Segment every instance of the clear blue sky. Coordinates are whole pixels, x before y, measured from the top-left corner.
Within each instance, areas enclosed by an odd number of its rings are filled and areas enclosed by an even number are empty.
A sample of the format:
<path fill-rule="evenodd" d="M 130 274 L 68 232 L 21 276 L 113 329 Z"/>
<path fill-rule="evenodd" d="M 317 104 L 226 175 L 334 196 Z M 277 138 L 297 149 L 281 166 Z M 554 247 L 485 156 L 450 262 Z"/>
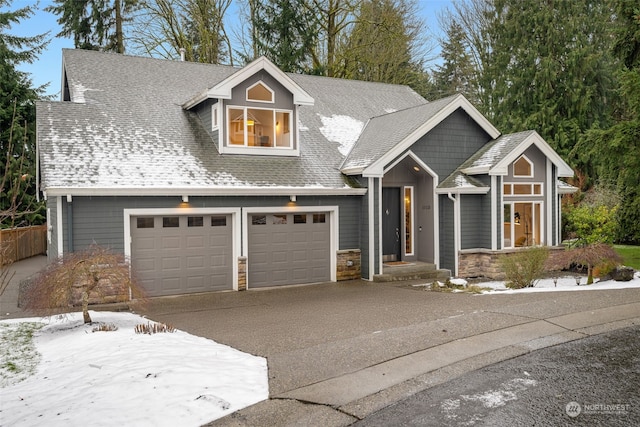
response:
<path fill-rule="evenodd" d="M 53 1 L 49 0 L 41 0 L 39 4 L 39 10 L 29 19 L 10 29 L 8 33 L 15 35 L 28 36 L 50 32 L 51 41 L 46 49 L 33 64 L 24 64 L 19 68 L 29 74 L 35 87 L 49 83 L 46 93 L 58 99 L 61 85 L 61 49 L 66 48 L 73 48 L 73 40 L 55 37 L 60 31 L 56 16 L 42 10 Z M 451 0 L 417 0 L 418 6 L 429 30 L 434 33 L 438 32 L 437 13 L 451 4 Z M 36 0 L 11 0 L 10 6 L 2 9 L 14 10 L 29 5 L 35 4 Z"/>

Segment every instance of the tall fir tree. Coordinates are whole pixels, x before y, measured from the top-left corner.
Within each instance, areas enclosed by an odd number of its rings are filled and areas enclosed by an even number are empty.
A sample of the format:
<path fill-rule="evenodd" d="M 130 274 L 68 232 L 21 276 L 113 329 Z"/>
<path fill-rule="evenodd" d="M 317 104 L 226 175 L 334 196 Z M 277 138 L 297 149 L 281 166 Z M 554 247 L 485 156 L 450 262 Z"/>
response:
<path fill-rule="evenodd" d="M 128 17 L 138 6 L 139 0 L 54 0 L 54 3 L 44 9 L 59 16 L 57 21 L 62 27 L 62 31 L 56 35 L 60 37 L 73 37 L 75 47 L 80 49 L 110 51 L 125 53 L 124 32 L 124 24 Z"/>
<path fill-rule="evenodd" d="M 484 107 L 491 120 L 505 133 L 534 128 L 562 155 L 567 155 L 586 131 L 596 125 L 607 125 L 610 116 L 612 79 L 615 62 L 611 56 L 610 23 L 612 13 L 608 2 L 582 2 L 543 0 L 493 0 L 494 9 L 490 18 L 491 25 L 487 35 L 491 51 L 480 81 L 480 90 L 489 98 Z"/>
<path fill-rule="evenodd" d="M 47 34 L 26 37 L 11 35 L 11 26 L 29 18 L 34 14 L 34 6 L 27 6 L 11 11 L 11 0 L 0 0 L 0 74 L 0 166 L 2 173 L 0 180 L 0 227 L 17 226 L 26 223 L 42 223 L 41 207 L 35 203 L 35 152 L 35 101 L 44 93 L 45 87 L 33 88 L 29 75 L 17 69 L 20 64 L 33 63 L 47 44 Z"/>
<path fill-rule="evenodd" d="M 337 57 L 341 64 L 340 68 L 336 68 L 336 76 L 345 78 L 388 83 L 414 85 L 417 79 L 423 78 L 420 61 L 414 60 L 413 53 L 422 27 L 421 22 L 413 19 L 415 11 L 414 3 L 403 0 L 365 0 L 360 3 L 355 23 L 346 37 L 346 41 L 339 47 Z"/>
<path fill-rule="evenodd" d="M 441 56 L 443 61 L 441 65 L 437 65 L 433 73 L 435 89 L 437 90 L 440 97 L 451 95 L 455 93 L 461 93 L 474 104 L 477 102 L 476 96 L 475 81 L 476 73 L 471 60 L 471 55 L 468 49 L 464 31 L 460 24 L 455 21 L 450 21 L 446 33 L 446 38 L 442 42 Z"/>
<path fill-rule="evenodd" d="M 318 70 L 314 70 L 314 63 L 312 57 L 313 50 L 317 43 L 317 22 L 309 9 L 303 4 L 305 0 L 250 0 L 251 16 L 253 31 L 254 57 L 263 55 L 267 57 L 282 70 L 288 72 L 318 73 Z"/>
<path fill-rule="evenodd" d="M 618 75 L 619 86 L 618 91 L 620 102 L 614 116 L 616 122 L 611 127 L 592 130 L 574 149 L 574 153 L 580 162 L 580 167 L 588 171 L 596 179 L 615 186 L 620 196 L 621 202 L 618 212 L 619 229 L 617 240 L 624 243 L 640 244 L 640 60 L 640 8 L 635 0 L 615 0 L 615 36 L 614 51 L 621 65 Z"/>

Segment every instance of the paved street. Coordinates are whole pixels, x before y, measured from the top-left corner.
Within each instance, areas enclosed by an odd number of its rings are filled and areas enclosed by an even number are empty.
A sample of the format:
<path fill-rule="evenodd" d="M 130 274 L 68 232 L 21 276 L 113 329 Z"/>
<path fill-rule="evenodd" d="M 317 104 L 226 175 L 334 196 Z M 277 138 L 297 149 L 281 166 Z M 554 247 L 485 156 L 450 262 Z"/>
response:
<path fill-rule="evenodd" d="M 225 426 L 302 425 L 348 426 L 359 420 L 374 423 L 379 411 L 420 393 L 438 389 L 442 385 L 475 372 L 493 383 L 479 382 L 470 389 L 451 389 L 449 394 L 438 393 L 433 408 L 441 408 L 444 400 L 451 399 L 449 410 L 469 404 L 461 395 L 472 396 L 496 389 L 516 393 L 536 393 L 544 387 L 546 377 L 559 384 L 563 374 L 550 361 L 523 370 L 506 370 L 481 374 L 483 368 L 559 344 L 571 343 L 600 334 L 640 324 L 640 289 L 485 295 L 438 293 L 413 287 L 417 282 L 374 283 L 356 280 L 343 282 L 239 292 L 224 292 L 152 299 L 145 308 L 137 310 L 155 321 L 171 324 L 180 329 L 268 359 L 270 399 L 244 409 L 211 424 Z M 580 388 L 566 388 L 528 400 L 540 403 L 532 411 L 556 411 L 558 405 L 566 405 L 570 398 L 586 405 L 619 403 L 612 394 L 580 396 Z M 29 316 L 16 306 L 17 289 L 13 285 L 2 298 L 3 318 Z M 578 369 L 566 375 L 570 385 L 582 381 Z M 494 419 L 491 412 L 484 415 L 485 423 L 497 422 L 506 412 Z M 32 266 L 43 260 L 34 259 L 15 267 Z M 633 386 L 638 384 L 637 377 L 626 375 Z M 514 407 L 510 400 L 504 411 Z M 551 376 L 554 371 L 560 372 L 558 378 Z M 107 305 L 104 309 L 123 309 Z M 575 350 L 579 356 L 586 350 Z"/>
<path fill-rule="evenodd" d="M 449 382 L 426 390 L 366 418 L 354 426 L 465 426 L 478 425 L 487 426 L 578 425 L 601 426 L 640 426 L 640 325 L 635 326 L 543 349 L 466 374 Z"/>

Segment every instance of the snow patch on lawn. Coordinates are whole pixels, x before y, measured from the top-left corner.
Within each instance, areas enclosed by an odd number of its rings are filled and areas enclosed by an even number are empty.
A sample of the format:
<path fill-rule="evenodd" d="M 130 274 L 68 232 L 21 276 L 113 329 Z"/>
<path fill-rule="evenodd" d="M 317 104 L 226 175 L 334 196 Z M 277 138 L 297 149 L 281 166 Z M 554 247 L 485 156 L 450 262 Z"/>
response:
<path fill-rule="evenodd" d="M 34 334 L 35 350 L 41 357 L 34 374 L 25 379 L 20 378 L 0 389 L 0 416 L 3 425 L 22 426 L 62 426 L 75 425 L 198 426 L 268 398 L 267 359 L 247 354 L 210 340 L 178 331 L 173 333 L 135 334 L 134 327 L 139 324 L 146 324 L 148 320 L 130 313 L 90 312 L 93 321 L 118 326 L 116 331 L 92 332 L 96 325 L 84 325 L 81 313 L 74 313 L 61 317 L 5 320 L 0 322 L 3 329 L 18 328 L 23 322 L 41 322 L 46 324 Z"/>

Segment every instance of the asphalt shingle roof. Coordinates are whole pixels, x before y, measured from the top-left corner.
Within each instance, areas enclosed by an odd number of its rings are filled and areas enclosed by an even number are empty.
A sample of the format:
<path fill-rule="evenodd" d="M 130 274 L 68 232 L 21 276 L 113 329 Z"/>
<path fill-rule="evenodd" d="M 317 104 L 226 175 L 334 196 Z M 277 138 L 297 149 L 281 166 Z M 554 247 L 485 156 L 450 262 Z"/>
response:
<path fill-rule="evenodd" d="M 182 108 L 183 103 L 238 71 L 233 67 L 163 60 L 81 50 L 63 50 L 63 59 L 72 102 L 39 102 L 37 106 L 38 139 L 43 189 L 117 189 L 220 188 L 303 188 L 338 189 L 356 185 L 338 170 L 369 119 L 396 111 L 423 105 L 426 101 L 408 87 L 402 86 L 290 74 L 291 78 L 315 99 L 315 106 L 300 106 L 300 157 L 284 157 L 219 154 L 211 138 L 196 115 Z"/>
<path fill-rule="evenodd" d="M 485 168 L 490 169 L 495 166 L 515 149 L 527 138 L 535 132 L 533 131 L 526 131 L 518 133 L 503 135 L 489 142 L 483 146 L 473 155 L 438 185 L 438 189 L 469 189 L 486 187 L 487 186 L 483 183 L 462 171 L 473 168 Z"/>
<path fill-rule="evenodd" d="M 426 122 L 459 96 L 455 95 L 436 101 L 422 104 L 402 110 L 393 112 L 371 118 L 352 150 L 344 161 L 342 168 L 348 169 L 368 166 L 380 158 L 391 149 L 404 140 Z"/>

